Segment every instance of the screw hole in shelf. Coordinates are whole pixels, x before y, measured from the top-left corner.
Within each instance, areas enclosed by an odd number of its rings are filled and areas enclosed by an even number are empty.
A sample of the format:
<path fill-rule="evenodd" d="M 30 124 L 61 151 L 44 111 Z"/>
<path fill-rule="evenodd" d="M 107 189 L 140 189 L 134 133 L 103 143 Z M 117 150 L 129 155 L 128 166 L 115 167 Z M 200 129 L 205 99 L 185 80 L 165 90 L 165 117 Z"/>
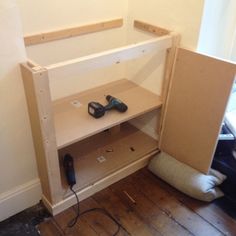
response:
<path fill-rule="evenodd" d="M 134 147 L 130 147 L 130 151 L 134 152 L 135 151 Z"/>

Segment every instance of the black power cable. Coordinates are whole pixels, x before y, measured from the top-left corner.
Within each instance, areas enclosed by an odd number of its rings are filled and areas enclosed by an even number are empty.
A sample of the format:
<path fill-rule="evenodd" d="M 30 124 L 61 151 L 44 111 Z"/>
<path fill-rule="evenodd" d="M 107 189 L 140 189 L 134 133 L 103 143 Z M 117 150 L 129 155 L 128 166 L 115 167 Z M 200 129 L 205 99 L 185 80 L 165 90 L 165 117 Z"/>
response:
<path fill-rule="evenodd" d="M 70 228 L 72 228 L 77 222 L 79 218 L 86 214 L 96 211 L 101 213 L 105 215 L 113 221 L 118 227 L 116 231 L 113 235 L 114 236 L 116 236 L 122 227 L 122 229 L 129 235 L 131 235 L 115 218 L 107 211 L 103 208 L 92 208 L 84 211 L 80 213 L 80 204 L 79 199 L 76 193 L 73 188 L 73 184 L 72 186 L 71 184 L 70 189 L 72 191 L 76 198 L 77 204 L 77 211 L 76 215 L 72 220 L 68 222 L 67 226 Z"/>
<path fill-rule="evenodd" d="M 75 217 L 76 218 L 74 218 L 70 221 L 69 221 L 67 225 L 70 229 L 71 228 L 77 223 L 78 219 L 80 216 L 80 211 L 79 200 L 77 195 L 73 188 L 73 186 L 70 186 L 70 190 L 72 191 L 76 198 L 77 204 L 77 213 Z"/>
<path fill-rule="evenodd" d="M 73 187 L 76 183 L 75 171 L 74 170 L 73 158 L 70 154 L 66 154 L 63 159 L 63 165 L 67 182 L 70 187 L 71 192 L 72 191 L 76 198 L 77 204 L 77 213 L 75 217 L 70 221 L 69 221 L 67 226 L 70 228 L 74 226 L 77 222 L 80 217 L 88 213 L 95 211 L 97 211 L 105 215 L 111 219 L 118 227 L 116 231 L 113 235 L 114 236 L 116 236 L 121 228 L 129 234 L 127 235 L 130 235 L 122 225 L 112 216 L 109 212 L 102 208 L 95 208 L 89 209 L 81 213 L 80 212 L 79 198 L 73 188 Z"/>

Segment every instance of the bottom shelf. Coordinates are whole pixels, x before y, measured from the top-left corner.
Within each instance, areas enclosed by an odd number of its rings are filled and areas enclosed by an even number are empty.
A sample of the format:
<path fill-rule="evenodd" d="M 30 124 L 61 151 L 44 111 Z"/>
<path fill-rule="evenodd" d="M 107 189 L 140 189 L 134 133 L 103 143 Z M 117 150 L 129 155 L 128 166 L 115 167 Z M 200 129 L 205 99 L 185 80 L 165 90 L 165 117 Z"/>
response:
<path fill-rule="evenodd" d="M 74 158 L 74 165 L 76 173 L 76 179 L 77 183 L 74 187 L 74 191 L 79 191 L 89 186 L 93 185 L 98 181 L 102 179 L 140 159 L 144 156 L 157 150 L 157 141 L 142 132 L 128 123 L 125 123 L 120 126 L 119 132 L 113 133 L 107 130 L 84 140 L 59 150 L 60 163 L 62 163 L 63 156 L 67 153 L 71 154 Z M 62 165 L 61 166 L 61 175 L 63 188 L 65 189 L 65 197 L 71 194 L 68 190 Z"/>

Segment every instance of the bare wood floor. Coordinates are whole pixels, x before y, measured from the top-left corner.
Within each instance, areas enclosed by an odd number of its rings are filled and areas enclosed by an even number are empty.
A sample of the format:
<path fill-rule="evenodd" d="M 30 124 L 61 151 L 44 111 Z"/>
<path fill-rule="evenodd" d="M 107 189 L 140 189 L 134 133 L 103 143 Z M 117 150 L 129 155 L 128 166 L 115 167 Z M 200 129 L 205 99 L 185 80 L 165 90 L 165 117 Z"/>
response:
<path fill-rule="evenodd" d="M 215 203 L 208 204 L 190 198 L 174 189 L 153 175 L 147 169 L 143 169 L 130 176 L 97 193 L 93 196 L 85 200 L 80 203 L 81 211 L 91 208 L 98 207 L 103 207 L 127 230 L 121 229 L 117 235 L 124 235 L 147 236 L 151 235 L 182 236 L 188 235 L 205 236 L 232 235 L 236 235 L 236 220 L 231 217 Z M 39 227 L 42 236 L 48 236 L 66 235 L 75 236 L 79 235 L 84 236 L 100 235 L 105 236 L 113 235 L 117 231 L 117 226 L 107 217 L 98 212 L 93 212 L 80 217 L 74 228 L 67 228 L 67 222 L 76 214 L 76 205 L 53 218 L 41 223 Z"/>

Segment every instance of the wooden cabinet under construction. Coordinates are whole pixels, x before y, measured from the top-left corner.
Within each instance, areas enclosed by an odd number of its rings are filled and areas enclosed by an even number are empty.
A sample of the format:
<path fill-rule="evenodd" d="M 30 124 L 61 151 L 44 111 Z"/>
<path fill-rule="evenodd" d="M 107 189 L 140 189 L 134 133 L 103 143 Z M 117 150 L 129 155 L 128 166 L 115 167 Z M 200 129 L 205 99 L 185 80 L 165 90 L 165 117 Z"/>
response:
<path fill-rule="evenodd" d="M 74 158 L 77 182 L 75 189 L 80 200 L 85 198 L 143 167 L 147 164 L 150 158 L 161 150 L 165 151 L 179 160 L 207 174 L 211 163 L 225 109 L 234 79 L 236 65 L 212 58 L 178 47 L 179 41 L 179 35 L 162 28 L 136 20 L 132 26 L 124 25 L 122 19 L 115 20 L 35 35 L 25 36 L 25 43 L 27 47 L 30 60 L 21 66 L 30 119 L 43 195 L 43 201 L 52 214 L 56 214 L 71 206 L 75 203 L 75 199 L 68 190 L 62 165 L 62 157 L 69 152 Z M 115 110 L 108 111 L 103 117 L 96 119 L 88 114 L 88 102 L 95 101 L 106 105 L 105 95 L 111 95 L 118 98 L 129 106 L 125 113 L 120 113 Z M 59 50 L 56 42 L 78 46 L 68 54 L 74 55 L 69 58 L 64 54 L 61 59 L 55 59 Z M 121 35 L 121 39 L 116 42 L 109 42 L 110 33 Z M 107 48 L 99 48 L 99 40 L 107 40 Z M 94 39 L 94 45 L 86 45 L 89 36 L 90 43 Z M 111 49 L 111 45 L 117 47 Z"/>

